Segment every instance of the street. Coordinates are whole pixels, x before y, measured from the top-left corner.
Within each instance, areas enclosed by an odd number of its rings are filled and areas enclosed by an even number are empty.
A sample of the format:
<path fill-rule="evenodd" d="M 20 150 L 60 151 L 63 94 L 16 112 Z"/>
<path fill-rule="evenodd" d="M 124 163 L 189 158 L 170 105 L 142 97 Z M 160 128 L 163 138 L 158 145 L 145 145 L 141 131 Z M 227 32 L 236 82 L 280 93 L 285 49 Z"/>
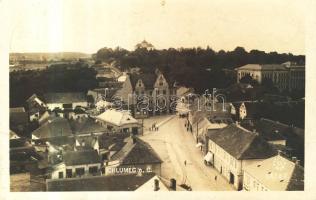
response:
<path fill-rule="evenodd" d="M 163 161 L 161 172 L 161 176 L 168 179 L 175 178 L 178 185 L 185 184 L 191 186 L 193 191 L 221 191 L 234 190 L 230 184 L 213 168 L 204 164 L 203 157 L 203 153 L 196 147 L 196 143 L 191 133 L 187 132 L 184 126 L 184 119 L 174 115 L 168 115 L 166 116 L 162 116 L 152 117 L 144 120 L 144 134 L 140 138 L 149 143 L 157 153 Z M 155 122 L 159 128 L 158 131 L 150 131 L 149 129 Z M 217 180 L 215 180 L 215 176 L 217 176 Z"/>

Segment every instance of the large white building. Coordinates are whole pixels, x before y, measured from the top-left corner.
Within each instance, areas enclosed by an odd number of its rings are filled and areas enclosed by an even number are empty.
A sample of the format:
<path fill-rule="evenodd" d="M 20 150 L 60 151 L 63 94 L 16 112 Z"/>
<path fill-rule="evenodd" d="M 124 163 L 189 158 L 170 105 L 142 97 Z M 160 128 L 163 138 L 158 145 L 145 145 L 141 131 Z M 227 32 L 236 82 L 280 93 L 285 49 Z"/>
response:
<path fill-rule="evenodd" d="M 134 118 L 132 116 L 129 111 L 122 111 L 113 109 L 109 109 L 104 112 L 96 117 L 96 119 L 102 126 L 106 127 L 109 132 L 113 132 L 130 133 L 137 134 L 141 132 L 141 124 Z"/>
<path fill-rule="evenodd" d="M 210 130 L 207 134 L 208 144 L 208 152 L 205 157 L 206 161 L 210 163 L 214 168 L 218 170 L 222 176 L 228 180 L 236 189 L 241 190 L 243 186 L 243 171 L 246 166 L 268 158 L 276 154 L 269 144 L 256 134 L 245 129 L 235 124 L 232 124 L 216 132 Z"/>
<path fill-rule="evenodd" d="M 249 75 L 260 84 L 265 79 L 270 79 L 279 90 L 301 90 L 305 88 L 305 65 L 299 65 L 289 62 L 281 64 L 249 64 L 236 68 L 237 74 L 237 82 L 239 82 L 244 76 Z"/>

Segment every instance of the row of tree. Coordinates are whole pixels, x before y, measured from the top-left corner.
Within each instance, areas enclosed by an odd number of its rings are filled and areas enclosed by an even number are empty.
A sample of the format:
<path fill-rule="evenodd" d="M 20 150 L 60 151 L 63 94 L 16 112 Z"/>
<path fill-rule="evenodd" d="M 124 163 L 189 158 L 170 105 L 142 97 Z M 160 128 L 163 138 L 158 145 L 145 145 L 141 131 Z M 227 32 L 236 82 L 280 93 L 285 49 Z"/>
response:
<path fill-rule="evenodd" d="M 90 89 L 97 87 L 98 82 L 95 77 L 96 71 L 92 68 L 82 67 L 80 68 L 73 68 L 69 69 L 61 68 L 49 68 L 45 70 L 37 71 L 33 70 L 25 71 L 18 71 L 10 73 L 10 107 L 22 106 L 25 102 L 25 100 L 35 93 L 38 95 L 49 92 L 86 92 Z"/>
<path fill-rule="evenodd" d="M 304 64 L 305 60 L 305 56 L 301 55 L 294 55 L 290 53 L 286 54 L 285 53 L 281 54 L 274 52 L 267 53 L 263 51 L 255 50 L 248 52 L 242 47 L 237 47 L 232 51 L 227 51 L 221 50 L 217 52 L 208 47 L 206 49 L 198 48 L 186 48 L 174 49 L 174 48 L 159 50 L 148 50 L 144 48 L 139 48 L 133 51 L 129 51 L 118 47 L 114 49 L 108 48 L 103 48 L 99 50 L 93 56 L 97 63 L 116 61 L 118 68 L 119 66 L 122 70 L 126 70 L 132 67 L 139 67 L 142 71 L 151 73 L 158 67 L 171 78 L 178 81 L 181 84 L 203 91 L 207 88 L 224 88 L 235 82 L 234 68 L 250 63 L 267 64 L 277 64 L 289 61 Z"/>

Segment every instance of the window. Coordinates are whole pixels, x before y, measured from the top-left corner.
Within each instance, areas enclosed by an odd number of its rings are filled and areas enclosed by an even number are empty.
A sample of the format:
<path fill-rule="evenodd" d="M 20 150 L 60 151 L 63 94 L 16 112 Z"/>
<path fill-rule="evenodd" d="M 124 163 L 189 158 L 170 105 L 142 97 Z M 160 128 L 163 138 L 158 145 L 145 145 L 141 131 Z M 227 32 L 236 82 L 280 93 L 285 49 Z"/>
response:
<path fill-rule="evenodd" d="M 84 174 L 84 168 L 76 168 L 75 172 L 76 170 L 76 175 L 79 176 L 85 175 Z"/>
<path fill-rule="evenodd" d="M 59 179 L 62 179 L 63 177 L 63 172 L 59 172 L 58 175 Z"/>
<path fill-rule="evenodd" d="M 71 178 L 72 176 L 72 169 L 66 169 L 66 178 Z"/>
<path fill-rule="evenodd" d="M 166 90 L 163 90 L 163 94 L 166 95 Z"/>
<path fill-rule="evenodd" d="M 96 175 L 98 171 L 98 167 L 96 166 L 92 167 L 89 167 L 89 173 L 93 175 Z"/>

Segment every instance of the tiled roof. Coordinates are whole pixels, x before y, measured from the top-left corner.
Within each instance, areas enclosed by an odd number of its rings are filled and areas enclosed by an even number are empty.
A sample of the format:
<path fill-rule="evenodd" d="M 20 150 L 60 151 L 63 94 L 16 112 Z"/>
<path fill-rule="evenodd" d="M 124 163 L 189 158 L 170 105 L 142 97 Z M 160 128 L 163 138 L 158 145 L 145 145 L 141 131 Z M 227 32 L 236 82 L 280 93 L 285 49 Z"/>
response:
<path fill-rule="evenodd" d="M 154 87 L 155 82 L 157 78 L 157 75 L 154 73 L 146 73 L 148 74 L 143 73 L 141 74 L 131 74 L 130 77 L 131 83 L 134 90 L 136 85 L 138 81 L 138 80 L 142 80 L 143 84 L 145 85 L 145 89 L 148 90 L 153 89 Z"/>
<path fill-rule="evenodd" d="M 273 156 L 275 152 L 272 147 L 265 141 L 260 137 L 254 133 L 246 130 L 234 124 L 232 124 L 216 132 L 208 132 L 207 137 L 218 145 L 222 148 L 228 153 L 234 157 L 239 160 L 252 159 L 260 159 L 267 158 Z"/>
<path fill-rule="evenodd" d="M 71 120 L 69 122 L 72 130 L 74 134 L 81 135 L 79 134 L 84 134 L 99 133 L 106 132 L 106 127 L 104 127 L 95 121 L 95 119 L 82 117 L 81 119 Z"/>
<path fill-rule="evenodd" d="M 86 96 L 84 93 L 78 92 L 70 92 L 68 93 L 48 93 L 44 94 L 45 103 L 68 103 L 81 102 L 85 102 L 87 101 Z"/>
<path fill-rule="evenodd" d="M 49 180 L 47 183 L 47 191 L 134 191 L 152 178 L 156 175 L 152 173 L 147 173 L 149 174 L 144 174 L 140 176 L 134 174 L 122 175 L 97 176 L 93 177 L 74 178 L 62 179 Z"/>
<path fill-rule="evenodd" d="M 149 144 L 135 137 L 135 144 L 131 138 L 120 151 L 112 156 L 111 160 L 120 160 L 121 165 L 128 165 L 147 164 L 162 163 L 162 161 L 160 158 L 152 148 Z"/>
<path fill-rule="evenodd" d="M 128 111 L 122 111 L 111 109 L 109 109 L 104 112 L 96 117 L 98 120 L 110 123 L 117 126 L 121 126 L 127 124 L 137 124 L 138 122 L 135 118 L 134 119 Z"/>
<path fill-rule="evenodd" d="M 64 153 L 63 154 L 63 160 L 66 166 L 80 165 L 91 164 L 100 163 L 100 158 L 97 151 L 95 150 L 90 150 L 86 151 L 68 151 Z"/>
<path fill-rule="evenodd" d="M 32 132 L 32 135 L 36 136 L 36 137 L 41 139 L 55 137 L 67 136 L 71 136 L 72 134 L 72 133 L 68 120 L 65 119 L 60 117 L 56 117 L 54 118 L 55 119 L 49 120 L 40 126 L 39 128 Z"/>
<path fill-rule="evenodd" d="M 304 189 L 304 168 L 301 166 L 297 165 L 296 164 L 292 173 L 292 175 L 289 181 L 289 183 L 287 187 L 287 191 L 303 191 Z"/>
<path fill-rule="evenodd" d="M 240 125 L 250 131 L 255 131 L 257 132 L 267 141 L 286 140 L 285 139 L 283 136 L 284 132 L 285 134 L 287 130 L 288 132 L 288 128 L 281 125 L 277 123 L 270 120 L 264 119 L 260 119 L 259 121 L 255 121 L 254 123 L 245 122 L 241 122 L 241 124 Z"/>
<path fill-rule="evenodd" d="M 270 190 L 274 191 L 297 190 L 304 190 L 304 169 L 300 166 L 289 160 L 280 155 L 275 156 L 256 163 L 246 166 L 245 167 L 245 172 L 248 173 L 256 179 L 262 184 Z"/>
<path fill-rule="evenodd" d="M 104 135 L 99 136 L 98 141 L 99 139 L 99 148 L 102 149 L 108 149 L 114 144 L 118 143 L 122 144 L 123 142 L 125 145 L 124 139 L 130 136 L 127 134 L 123 134 L 117 133 L 119 134 L 112 135 L 108 135 L 102 134 Z M 121 147 L 120 150 L 122 147 L 121 145 Z M 114 148 L 116 148 L 115 146 Z"/>

